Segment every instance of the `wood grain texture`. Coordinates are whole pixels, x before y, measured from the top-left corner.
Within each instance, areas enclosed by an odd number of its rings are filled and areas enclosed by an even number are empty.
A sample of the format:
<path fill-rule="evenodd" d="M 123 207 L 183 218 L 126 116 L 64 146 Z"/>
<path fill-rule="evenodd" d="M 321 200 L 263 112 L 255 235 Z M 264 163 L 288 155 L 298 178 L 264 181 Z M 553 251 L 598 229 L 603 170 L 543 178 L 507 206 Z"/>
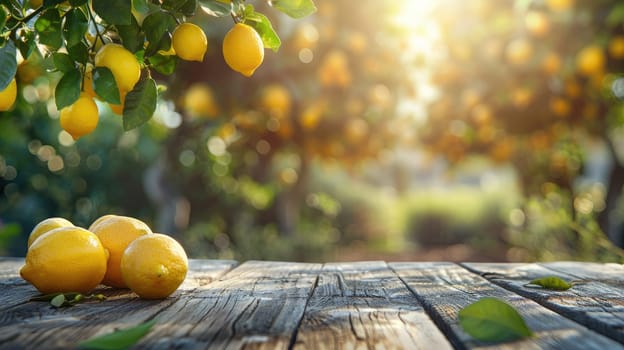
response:
<path fill-rule="evenodd" d="M 361 262 L 353 263 L 328 264 L 324 265 L 315 290 L 308 304 L 294 344 L 295 349 L 424 349 L 450 349 L 451 345 L 425 312 L 420 304 L 406 286 L 384 262 Z"/>
<path fill-rule="evenodd" d="M 502 349 L 624 349 L 622 345 L 576 323 L 533 301 L 491 283 L 486 279 L 454 263 L 392 263 L 390 265 L 415 294 L 438 325 L 458 349 L 475 348 L 488 348 L 492 345 L 477 341 L 464 332 L 457 320 L 457 315 L 460 309 L 484 297 L 495 297 L 507 302 L 518 310 L 534 333 L 533 337 L 496 346 Z"/>
<path fill-rule="evenodd" d="M 213 283 L 203 286 L 159 314 L 157 318 L 167 322 L 157 324 L 149 337 L 138 344 L 138 349 L 206 348 L 241 349 L 239 348 L 288 349 L 302 316 L 308 299 L 312 293 L 321 267 L 319 264 L 249 261 L 234 269 Z"/>
<path fill-rule="evenodd" d="M 531 299 L 556 312 L 624 344 L 624 289 L 613 287 L 613 282 L 618 280 L 621 276 L 613 276 L 609 265 L 597 264 L 588 265 L 577 263 L 567 263 L 557 270 L 549 269 L 551 265 L 533 264 L 485 263 L 465 263 L 467 268 L 486 277 L 492 282 L 504 288 Z M 583 279 L 584 283 L 580 283 L 565 291 L 553 291 L 525 286 L 529 282 L 534 279 L 553 275 L 568 281 Z"/>
<path fill-rule="evenodd" d="M 93 292 L 108 295 L 107 301 L 82 303 L 71 307 L 56 309 L 46 302 L 19 302 L 4 309 L 0 315 L 0 349 L 20 349 L 24 348 L 61 349 L 73 348 L 78 343 L 93 336 L 108 333 L 119 328 L 127 328 L 151 319 L 170 306 L 204 285 L 219 277 L 232 268 L 237 262 L 228 261 L 191 260 L 189 263 L 191 270 L 182 286 L 171 296 L 162 300 L 141 300 L 131 291 L 101 287 Z M 24 293 L 23 297 L 28 298 L 39 293 L 29 284 L 30 292 Z"/>
<path fill-rule="evenodd" d="M 31 285 L 20 277 L 19 271 L 24 264 L 24 258 L 0 258 L 0 314 L 4 310 L 18 304 L 27 302 L 32 296 L 37 295 L 37 293 Z M 0 319 L 2 319 L 1 314 Z"/>

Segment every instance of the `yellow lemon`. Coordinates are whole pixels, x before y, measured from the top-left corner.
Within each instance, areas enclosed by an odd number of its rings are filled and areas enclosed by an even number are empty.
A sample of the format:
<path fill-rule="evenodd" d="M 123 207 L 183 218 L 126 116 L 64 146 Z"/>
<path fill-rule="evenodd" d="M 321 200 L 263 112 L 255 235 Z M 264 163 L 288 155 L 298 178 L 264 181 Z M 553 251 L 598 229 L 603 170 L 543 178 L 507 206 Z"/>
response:
<path fill-rule="evenodd" d="M 97 95 L 93 87 L 93 83 L 92 68 L 90 65 L 86 70 L 83 79 L 83 91 L 89 96 L 93 98 L 97 98 Z"/>
<path fill-rule="evenodd" d="M 62 109 L 60 113 L 60 121 L 61 127 L 71 135 L 75 139 L 90 133 L 96 128 L 99 119 L 97 106 L 92 97 L 83 92 L 78 99 L 71 105 Z"/>
<path fill-rule="evenodd" d="M 93 232 L 93 228 L 103 221 L 109 218 L 116 216 L 117 215 L 110 214 L 106 214 L 108 215 L 104 215 L 98 218 L 89 226 L 88 230 L 92 232 Z"/>
<path fill-rule="evenodd" d="M 42 235 L 54 229 L 62 227 L 70 227 L 75 226 L 71 222 L 63 218 L 57 217 L 51 217 L 53 218 L 48 218 L 38 223 L 33 229 L 30 234 L 28 239 L 27 246 L 30 247 L 35 240 Z"/>
<path fill-rule="evenodd" d="M 108 261 L 107 270 L 102 283 L 109 286 L 121 288 L 127 287 L 121 275 L 120 262 L 125 249 L 132 241 L 141 236 L 153 233 L 151 230 L 144 222 L 134 218 L 123 216 L 112 216 L 102 220 L 95 225 L 92 225 L 91 230 L 99 239 L 104 247 L 109 251 L 110 257 Z"/>
<path fill-rule="evenodd" d="M 264 58 L 264 48 L 262 40 L 257 32 L 251 26 L 241 23 L 237 23 L 224 37 L 222 49 L 225 61 L 233 70 L 238 72 L 249 78 L 262 63 Z"/>
<path fill-rule="evenodd" d="M 292 102 L 290 93 L 284 86 L 277 84 L 271 84 L 262 89 L 260 103 L 260 107 L 267 112 L 278 119 L 286 117 L 290 113 Z"/>
<path fill-rule="evenodd" d="M 204 117 L 213 118 L 217 116 L 219 112 L 219 108 L 215 99 L 212 89 L 206 84 L 197 83 L 190 86 L 184 96 L 183 102 L 186 112 L 192 117 L 202 116 Z"/>
<path fill-rule="evenodd" d="M 0 111 L 7 111 L 12 107 L 15 102 L 17 95 L 17 87 L 15 77 L 4 90 L 0 91 Z"/>
<path fill-rule="evenodd" d="M 47 232 L 34 241 L 27 253 L 24 266 L 20 269 L 20 276 L 32 284 L 42 293 L 73 292 L 87 293 L 94 289 L 101 281 L 105 274 L 108 254 L 100 242 L 97 236 L 85 229 L 77 227 L 62 227 Z"/>
<path fill-rule="evenodd" d="M 141 73 L 141 67 L 136 57 L 121 45 L 113 43 L 110 43 L 103 46 L 97 53 L 95 57 L 95 67 L 106 67 L 111 70 L 117 84 L 119 90 L 127 92 L 132 90 L 137 82 L 139 81 Z"/>
<path fill-rule="evenodd" d="M 133 241 L 126 249 L 121 260 L 121 269 L 124 280 L 130 289 L 142 298 L 149 299 L 159 299 L 167 297 L 175 291 L 185 279 L 188 268 L 188 258 L 183 248 L 175 239 L 163 234 L 156 233 L 149 235 L 141 236 Z"/>
<path fill-rule="evenodd" d="M 578 72 L 586 76 L 590 76 L 599 74 L 603 72 L 606 62 L 605 54 L 601 48 L 597 46 L 587 46 L 580 51 L 577 55 L 576 60 L 576 67 Z"/>
<path fill-rule="evenodd" d="M 207 49 L 207 39 L 203 30 L 197 25 L 190 23 L 182 23 L 176 27 L 172 35 L 172 46 L 176 55 L 182 59 L 189 61 L 203 61 L 203 59 Z"/>

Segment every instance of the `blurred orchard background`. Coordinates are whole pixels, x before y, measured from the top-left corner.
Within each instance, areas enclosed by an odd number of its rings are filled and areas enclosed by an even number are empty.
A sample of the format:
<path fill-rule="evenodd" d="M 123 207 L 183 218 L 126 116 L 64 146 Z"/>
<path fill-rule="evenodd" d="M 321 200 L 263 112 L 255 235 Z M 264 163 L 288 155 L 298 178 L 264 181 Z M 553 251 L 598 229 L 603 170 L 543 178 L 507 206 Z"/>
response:
<path fill-rule="evenodd" d="M 263 64 L 250 79 L 228 69 L 221 54 L 221 40 L 233 21 L 198 15 L 191 20 L 202 27 L 209 37 L 208 53 L 203 63 L 180 62 L 171 77 L 155 77 L 169 89 L 161 97 L 155 117 L 141 128 L 123 133 L 120 119 L 102 103 L 97 131 L 75 142 L 59 127 L 58 114 L 51 96 L 59 75 L 45 72 L 50 61 L 36 56 L 18 65 L 18 103 L 14 110 L 0 115 L 0 255 L 24 256 L 28 233 L 41 219 L 60 215 L 85 228 L 100 215 L 111 213 L 141 218 L 157 232 L 169 233 L 182 243 L 191 257 L 204 258 L 326 261 L 360 259 L 482 261 L 576 260 L 623 261 L 624 223 L 624 2 L 600 0 L 421 0 L 381 1 L 317 0 L 318 13 L 299 21 L 266 10 L 283 42 L 278 54 L 268 50 Z"/>

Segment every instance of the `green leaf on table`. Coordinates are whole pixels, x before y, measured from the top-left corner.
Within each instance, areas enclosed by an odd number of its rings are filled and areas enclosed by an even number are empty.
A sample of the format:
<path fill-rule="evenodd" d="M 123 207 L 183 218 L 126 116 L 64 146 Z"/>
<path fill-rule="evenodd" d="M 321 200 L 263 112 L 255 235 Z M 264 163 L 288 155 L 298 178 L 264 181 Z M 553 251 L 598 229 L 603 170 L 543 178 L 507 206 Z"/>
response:
<path fill-rule="evenodd" d="M 273 28 L 271 23 L 269 19 L 263 14 L 255 11 L 253 5 L 246 5 L 245 8 L 244 18 L 244 23 L 249 25 L 257 31 L 261 38 L 265 47 L 277 52 L 280 46 L 281 46 L 281 42 L 279 37 Z"/>
<path fill-rule="evenodd" d="M 0 71 L 0 91 L 4 90 L 10 83 L 14 79 L 17 69 L 16 52 L 16 48 L 13 42 L 9 41 L 7 44 L 0 48 L 0 65 L 2 68 Z"/>
<path fill-rule="evenodd" d="M 458 314 L 460 324 L 466 333 L 481 341 L 494 342 L 498 342 L 509 341 L 531 336 L 532 332 L 527 326 L 521 315 L 510 305 L 496 298 L 486 297 L 463 308 Z"/>
<path fill-rule="evenodd" d="M 55 307 L 58 308 L 62 306 L 66 301 L 65 295 L 63 294 L 59 294 L 57 295 L 51 299 L 50 304 Z"/>
<path fill-rule="evenodd" d="M 312 0 L 272 0 L 270 3 L 274 8 L 284 13 L 293 18 L 302 18 L 307 16 L 313 13 L 317 10 L 315 5 Z"/>
<path fill-rule="evenodd" d="M 65 14 L 65 23 L 63 27 L 63 34 L 65 38 L 67 47 L 71 47 L 81 42 L 88 28 L 88 19 L 85 13 L 79 8 L 74 8 Z"/>
<path fill-rule="evenodd" d="M 231 13 L 233 8 L 231 2 L 226 3 L 215 0 L 199 0 L 199 4 L 203 11 L 207 14 L 214 17 L 222 17 L 229 16 Z"/>
<path fill-rule="evenodd" d="M 155 320 L 152 320 L 133 327 L 121 330 L 114 331 L 114 332 L 86 340 L 78 344 L 79 347 L 83 349 L 102 350 L 110 350 L 125 349 L 130 347 L 135 344 L 150 331 L 156 322 Z"/>
<path fill-rule="evenodd" d="M 55 68 L 64 73 L 69 71 L 75 68 L 74 62 L 68 54 L 64 53 L 57 52 L 52 55 L 52 56 Z"/>
<path fill-rule="evenodd" d="M 61 47 L 63 42 L 61 27 L 62 23 L 60 13 L 56 8 L 50 8 L 42 13 L 36 21 L 34 26 L 39 35 L 39 42 L 52 48 L 57 49 Z"/>
<path fill-rule="evenodd" d="M 130 25 L 132 16 L 131 9 L 132 6 L 131 1 L 125 0 L 92 0 L 92 5 L 95 12 L 105 21 L 109 24 L 118 25 Z"/>
<path fill-rule="evenodd" d="M 106 67 L 97 67 L 92 70 L 93 84 L 94 90 L 98 96 L 106 102 L 111 103 L 116 105 L 121 103 L 120 94 L 114 77 L 111 70 Z"/>
<path fill-rule="evenodd" d="M 155 111 L 157 102 L 157 89 L 155 81 L 151 78 L 147 78 L 138 82 L 134 89 L 128 93 L 124 101 L 123 120 L 123 128 L 126 131 L 136 128 L 142 125 L 150 119 Z"/>
<path fill-rule="evenodd" d="M 546 289 L 561 291 L 567 290 L 571 288 L 572 284 L 558 277 L 554 276 L 547 276 L 539 279 L 535 279 L 526 284 L 525 286 L 533 285 L 540 286 Z"/>
<path fill-rule="evenodd" d="M 59 110 L 72 104 L 79 98 L 81 90 L 82 74 L 78 69 L 75 68 L 65 73 L 58 83 L 55 90 L 55 97 L 57 109 Z"/>

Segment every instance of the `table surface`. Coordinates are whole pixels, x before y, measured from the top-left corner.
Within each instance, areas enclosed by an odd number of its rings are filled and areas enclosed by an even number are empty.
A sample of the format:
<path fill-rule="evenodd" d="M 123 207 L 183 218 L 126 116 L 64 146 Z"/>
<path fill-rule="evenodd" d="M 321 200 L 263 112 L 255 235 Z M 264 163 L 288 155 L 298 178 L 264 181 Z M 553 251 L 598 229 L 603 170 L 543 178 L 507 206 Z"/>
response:
<path fill-rule="evenodd" d="M 18 271 L 23 263 L 22 258 L 0 258 L 0 349 L 73 349 L 80 341 L 154 319 L 156 323 L 150 332 L 135 345 L 134 349 L 275 348 L 316 349 L 447 349 L 490 348 L 513 349 L 624 349 L 624 266 L 617 264 L 563 262 L 541 263 L 502 263 L 388 262 L 378 261 L 322 264 L 285 262 L 251 261 L 240 264 L 234 261 L 212 260 L 191 260 L 189 274 L 177 292 L 163 300 L 142 300 L 130 291 L 103 287 L 96 290 L 109 297 L 104 301 L 91 301 L 57 309 L 45 302 L 29 301 L 39 292 L 19 277 Z M 478 342 L 463 331 L 456 316 L 461 308 L 486 296 L 502 299 L 517 309 L 535 334 L 532 338 L 499 344 Z M 583 280 L 567 291 L 553 291 L 525 287 L 531 279 L 554 275 L 567 280 Z"/>

